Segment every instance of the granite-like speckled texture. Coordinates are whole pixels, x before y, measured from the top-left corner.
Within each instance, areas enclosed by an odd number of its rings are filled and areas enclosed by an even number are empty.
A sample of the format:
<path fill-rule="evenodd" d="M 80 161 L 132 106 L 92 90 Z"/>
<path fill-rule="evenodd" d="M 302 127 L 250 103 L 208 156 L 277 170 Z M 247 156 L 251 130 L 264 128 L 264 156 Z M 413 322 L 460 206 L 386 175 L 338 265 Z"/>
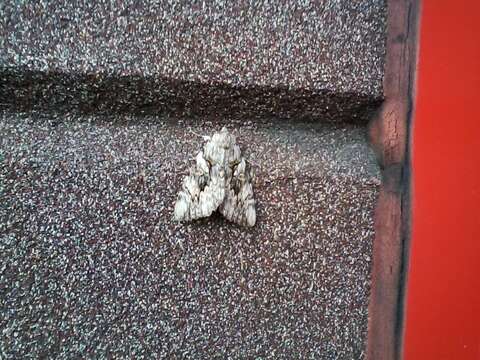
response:
<path fill-rule="evenodd" d="M 179 2 L 175 1 L 98 1 L 79 4 L 64 0 L 46 1 L 25 1 L 5 0 L 1 6 L 0 60 L 2 66 L 26 66 L 31 70 L 128 75 L 155 76 L 210 83 L 216 82 L 234 85 L 249 85 L 330 90 L 346 93 L 353 92 L 381 96 L 384 47 L 385 5 L 383 0 L 273 1 L 261 0 Z"/>
<path fill-rule="evenodd" d="M 317 359 L 362 359 L 367 329 L 374 205 L 379 185 L 379 173 L 365 137 L 364 123 L 382 99 L 382 86 L 385 28 L 385 0 L 371 0 L 187 2 L 167 1 L 92 1 L 81 4 L 65 0 L 0 1 L 0 110 L 0 130 L 0 358 L 61 358 L 90 357 L 196 359 L 226 358 Z M 225 222 L 220 216 L 183 226 L 172 221 L 173 204 L 182 179 L 202 141 L 196 134 L 208 135 L 225 125 L 235 133 L 256 170 L 257 225 L 250 231 Z"/>
<path fill-rule="evenodd" d="M 100 117 L 61 115 L 57 117 L 3 113 L 0 117 L 0 315 L 0 357 L 5 358 L 69 358 L 114 356 L 118 358 L 223 359 L 362 359 L 365 344 L 373 230 L 373 210 L 379 183 L 379 173 L 365 139 L 365 129 L 359 126 L 304 122 L 231 120 L 217 121 L 192 121 L 162 118 Z M 208 135 L 226 124 L 235 134 L 257 172 L 255 195 L 258 202 L 258 223 L 251 231 L 228 223 L 219 217 L 181 226 L 172 221 L 173 203 L 182 178 L 203 141 L 196 135 Z"/>
<path fill-rule="evenodd" d="M 231 116 L 246 117 L 271 115 L 290 118 L 305 117 L 336 120 L 359 118 L 364 121 L 371 110 L 381 101 L 385 40 L 386 7 L 385 0 L 263 1 L 214 1 L 192 2 L 162 1 L 94 1 L 81 4 L 65 0 L 43 1 L 23 1 L 7 0 L 0 3 L 0 102 L 2 107 L 43 110 L 72 108 L 151 113 L 175 111 L 176 115 L 205 115 L 218 113 L 218 108 Z"/>

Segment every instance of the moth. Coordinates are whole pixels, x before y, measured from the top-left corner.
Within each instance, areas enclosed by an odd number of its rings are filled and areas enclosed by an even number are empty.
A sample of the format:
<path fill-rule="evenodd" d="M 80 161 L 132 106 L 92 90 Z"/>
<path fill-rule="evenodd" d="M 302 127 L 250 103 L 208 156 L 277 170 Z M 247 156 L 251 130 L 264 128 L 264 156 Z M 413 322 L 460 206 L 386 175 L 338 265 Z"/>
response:
<path fill-rule="evenodd" d="M 215 133 L 210 137 L 206 137 L 207 142 L 203 145 L 203 150 L 198 153 L 195 158 L 195 162 L 188 174 L 183 180 L 181 189 L 178 194 L 174 210 L 174 219 L 181 222 L 207 217 L 217 210 L 228 220 L 242 226 L 254 227 L 256 220 L 255 202 L 252 183 L 254 179 L 253 171 L 250 165 L 241 154 L 241 149 L 236 143 L 236 137 L 229 133 L 225 126 L 221 131 Z"/>

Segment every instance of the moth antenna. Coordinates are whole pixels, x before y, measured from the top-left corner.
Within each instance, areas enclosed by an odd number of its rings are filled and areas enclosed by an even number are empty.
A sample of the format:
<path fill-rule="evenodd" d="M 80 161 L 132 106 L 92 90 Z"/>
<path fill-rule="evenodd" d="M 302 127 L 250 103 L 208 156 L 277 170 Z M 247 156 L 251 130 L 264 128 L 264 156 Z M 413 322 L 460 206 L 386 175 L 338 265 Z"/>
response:
<path fill-rule="evenodd" d="M 212 138 L 210 136 L 206 135 L 202 135 L 197 133 L 190 128 L 189 127 L 189 131 L 196 136 L 203 138 L 204 141 L 208 141 Z"/>

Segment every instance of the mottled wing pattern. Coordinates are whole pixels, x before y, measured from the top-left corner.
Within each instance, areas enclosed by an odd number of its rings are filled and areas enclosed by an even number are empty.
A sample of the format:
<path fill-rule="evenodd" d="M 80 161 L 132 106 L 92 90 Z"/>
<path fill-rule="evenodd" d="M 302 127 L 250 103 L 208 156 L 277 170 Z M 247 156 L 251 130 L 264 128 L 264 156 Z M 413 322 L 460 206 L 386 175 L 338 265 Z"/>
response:
<path fill-rule="evenodd" d="M 228 181 L 225 192 L 225 198 L 219 208 L 220 212 L 225 218 L 242 226 L 254 226 L 256 221 L 255 201 L 253 191 L 251 169 L 243 158 L 242 161 L 234 167 L 233 176 Z"/>
<path fill-rule="evenodd" d="M 253 191 L 251 170 L 242 156 L 234 136 L 224 127 L 220 132 L 215 133 L 204 146 L 203 150 L 197 154 L 195 166 L 190 170 L 190 174 L 184 178 L 175 206 L 174 217 L 177 221 L 189 221 L 209 216 L 217 209 L 228 220 L 243 226 L 254 226 L 256 221 L 255 204 Z"/>

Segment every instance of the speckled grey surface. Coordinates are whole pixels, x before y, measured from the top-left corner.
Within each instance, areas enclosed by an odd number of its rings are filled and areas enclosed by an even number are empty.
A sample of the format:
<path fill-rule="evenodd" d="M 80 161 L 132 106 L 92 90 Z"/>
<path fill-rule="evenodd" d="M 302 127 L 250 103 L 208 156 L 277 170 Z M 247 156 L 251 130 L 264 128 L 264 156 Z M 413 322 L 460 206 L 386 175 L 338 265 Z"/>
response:
<path fill-rule="evenodd" d="M 0 185 L 2 200 L 0 206 L 0 349 L 2 358 L 58 358 L 93 357 L 195 359 L 229 358 L 294 359 L 362 359 L 365 344 L 373 230 L 372 214 L 379 183 L 379 173 L 365 139 L 365 128 L 353 125 L 276 121 L 223 120 L 214 122 L 128 116 L 98 117 L 62 115 L 57 117 L 3 113 L 0 117 Z M 257 172 L 255 195 L 257 200 L 258 224 L 250 230 L 227 223 L 219 216 L 182 226 L 172 221 L 173 204 L 181 181 L 203 140 L 197 136 L 210 134 L 226 124 L 235 134 Z"/>
<path fill-rule="evenodd" d="M 374 207 L 379 184 L 379 172 L 367 142 L 363 125 L 382 99 L 382 86 L 386 13 L 384 0 L 183 2 L 169 1 L 94 1 L 81 4 L 63 0 L 19 1 L 0 1 L 0 358 L 61 358 L 90 357 L 194 359 L 230 358 L 315 359 L 362 359 L 367 328 Z M 184 226 L 172 222 L 173 203 L 182 178 L 203 140 L 195 134 L 208 135 L 225 125 L 234 132 L 257 172 L 255 187 L 258 216 L 256 227 L 248 231 L 216 217 Z"/>
<path fill-rule="evenodd" d="M 218 114 L 218 109 L 231 116 L 238 112 L 239 117 L 272 115 L 286 118 L 308 117 L 338 120 L 359 118 L 363 121 L 381 99 L 385 40 L 386 7 L 385 0 L 263 1 L 215 1 L 193 2 L 161 1 L 97 1 L 80 4 L 66 0 L 44 1 L 21 1 L 8 0 L 0 2 L 0 102 L 0 106 L 29 109 L 69 109 L 78 107 L 83 111 L 92 109 L 152 113 L 175 111 L 177 115 L 199 115 Z"/>

